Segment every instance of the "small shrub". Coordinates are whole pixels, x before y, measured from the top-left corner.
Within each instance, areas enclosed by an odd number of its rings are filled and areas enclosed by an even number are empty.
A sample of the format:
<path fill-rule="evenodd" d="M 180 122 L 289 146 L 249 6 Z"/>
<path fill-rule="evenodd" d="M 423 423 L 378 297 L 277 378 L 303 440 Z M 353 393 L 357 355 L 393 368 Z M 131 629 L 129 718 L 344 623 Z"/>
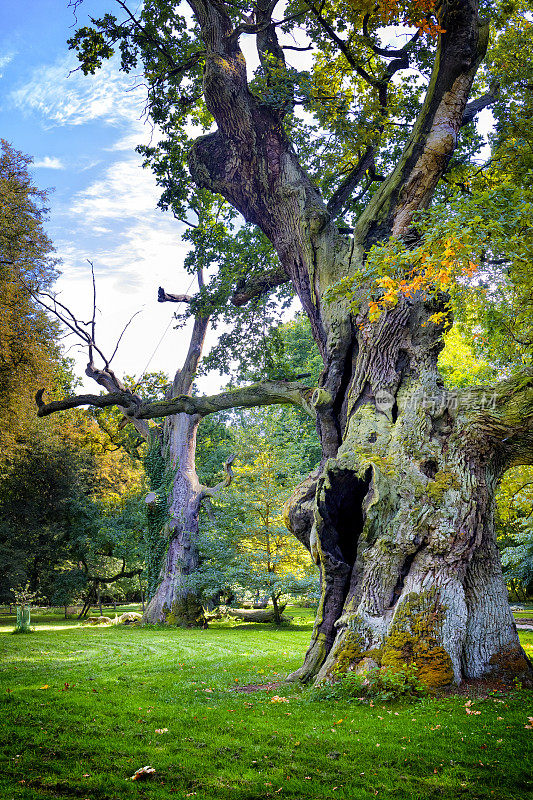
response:
<path fill-rule="evenodd" d="M 310 693 L 310 700 L 337 700 L 367 702 L 374 700 L 380 702 L 387 702 L 400 699 L 410 701 L 420 699 L 428 694 L 427 686 L 418 679 L 416 665 L 405 665 L 399 669 L 394 671 L 386 668 L 374 668 L 363 674 L 352 672 L 345 673 L 339 680 L 313 688 Z"/>

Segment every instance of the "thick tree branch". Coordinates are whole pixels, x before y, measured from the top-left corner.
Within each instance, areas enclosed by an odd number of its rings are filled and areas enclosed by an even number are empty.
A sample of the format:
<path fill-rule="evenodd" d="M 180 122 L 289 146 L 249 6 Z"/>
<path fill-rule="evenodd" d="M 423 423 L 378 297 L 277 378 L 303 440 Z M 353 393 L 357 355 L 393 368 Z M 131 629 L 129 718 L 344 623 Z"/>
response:
<path fill-rule="evenodd" d="M 477 0 L 463 0 L 458 4 L 444 1 L 439 11 L 439 24 L 446 31 L 440 35 L 432 74 L 427 94 L 407 145 L 397 166 L 373 197 L 358 221 L 355 236 L 368 247 L 392 234 L 400 237 L 411 225 L 414 212 L 426 208 L 455 148 L 467 101 L 477 69 L 486 51 L 488 40 L 488 24 L 479 25 Z"/>
<path fill-rule="evenodd" d="M 35 395 L 38 408 L 38 416 L 43 417 L 61 411 L 80 406 L 92 406 L 100 408 L 115 406 L 121 406 L 132 420 L 144 420 L 165 417 L 173 414 L 184 413 L 202 417 L 224 410 L 280 404 L 290 404 L 301 407 L 313 418 L 316 414 L 318 408 L 323 409 L 331 402 L 331 397 L 323 390 L 305 386 L 297 382 L 281 381 L 264 381 L 211 396 L 195 397 L 181 395 L 162 401 L 140 401 L 129 392 L 116 392 L 100 396 L 90 394 L 73 396 L 45 404 L 43 400 L 43 388 Z"/>
<path fill-rule="evenodd" d="M 133 400 L 133 396 L 125 391 L 109 393 L 105 395 L 96 395 L 90 394 L 76 395 L 46 404 L 43 400 L 45 389 L 41 389 L 36 393 L 35 398 L 38 409 L 37 415 L 41 417 L 46 416 L 61 411 L 83 406 L 90 406 L 98 408 L 105 408 L 115 406 L 121 407 L 130 418 L 134 416 L 133 410 L 138 406 Z"/>
<path fill-rule="evenodd" d="M 247 281 L 243 280 L 238 283 L 231 299 L 232 304 L 238 307 L 243 306 L 252 299 L 260 296 L 278 286 L 289 282 L 289 277 L 281 265 L 277 269 L 259 276 L 255 276 Z"/>
<path fill-rule="evenodd" d="M 283 73 L 287 72 L 284 52 L 279 43 L 276 31 L 276 26 L 272 21 L 272 16 L 277 0 L 258 0 L 256 4 L 256 14 L 257 20 L 260 25 L 256 38 L 257 51 L 263 68 L 267 76 L 267 85 L 275 91 L 279 88 L 280 80 L 280 69 Z M 294 108 L 294 92 L 292 88 L 288 88 L 287 82 L 283 82 L 283 89 L 286 96 L 284 106 L 277 109 L 281 119 L 288 110 Z"/>
<path fill-rule="evenodd" d="M 192 296 L 184 294 L 174 294 L 166 292 L 163 287 L 158 287 L 158 302 L 188 303 L 192 300 Z"/>
<path fill-rule="evenodd" d="M 327 205 L 327 209 L 331 216 L 335 217 L 343 211 L 354 189 L 360 182 L 366 173 L 374 164 L 374 151 L 372 147 L 367 147 L 366 151 L 354 167 L 345 178 L 330 199 Z"/>
<path fill-rule="evenodd" d="M 479 98 L 470 102 L 466 106 L 461 123 L 461 128 L 474 120 L 477 114 L 481 112 L 484 109 L 494 104 L 498 99 L 498 89 L 495 88 Z"/>
<path fill-rule="evenodd" d="M 472 387 L 461 392 L 461 405 L 470 415 L 465 430 L 465 449 L 488 463 L 499 463 L 502 474 L 506 469 L 516 466 L 533 464 L 533 370 L 525 370 L 520 373 L 492 387 Z"/>

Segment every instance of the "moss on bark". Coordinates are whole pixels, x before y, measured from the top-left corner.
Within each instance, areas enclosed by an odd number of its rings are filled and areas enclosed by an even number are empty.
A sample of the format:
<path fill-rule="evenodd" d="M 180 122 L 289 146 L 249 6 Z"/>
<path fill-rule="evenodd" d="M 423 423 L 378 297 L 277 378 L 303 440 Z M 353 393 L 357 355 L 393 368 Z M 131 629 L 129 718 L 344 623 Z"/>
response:
<path fill-rule="evenodd" d="M 173 602 L 171 610 L 166 607 L 163 610 L 165 624 L 183 627 L 207 627 L 207 624 L 203 608 L 194 595 L 188 594 L 181 599 Z"/>
<path fill-rule="evenodd" d="M 405 598 L 396 612 L 383 647 L 382 666 L 393 670 L 399 670 L 405 665 L 416 665 L 419 679 L 431 689 L 441 689 L 451 684 L 454 680 L 454 672 L 451 658 L 442 645 L 441 629 L 445 610 L 440 603 L 437 590 L 433 589 L 419 594 L 411 593 Z"/>

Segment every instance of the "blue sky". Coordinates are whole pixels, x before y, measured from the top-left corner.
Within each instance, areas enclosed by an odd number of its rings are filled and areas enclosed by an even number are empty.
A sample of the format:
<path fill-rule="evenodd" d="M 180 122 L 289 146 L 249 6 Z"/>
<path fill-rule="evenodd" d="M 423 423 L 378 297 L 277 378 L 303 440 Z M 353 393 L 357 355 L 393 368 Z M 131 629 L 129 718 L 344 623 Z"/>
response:
<path fill-rule="evenodd" d="M 0 134 L 18 149 L 34 158 L 33 174 L 38 187 L 55 189 L 50 195 L 50 217 L 47 228 L 62 261 L 62 276 L 58 282 L 61 298 L 81 318 L 88 319 L 91 293 L 88 259 L 94 262 L 98 293 L 98 341 L 104 352 L 111 353 L 126 321 L 138 310 L 142 310 L 129 328 L 113 364 L 116 373 L 140 376 L 149 361 L 149 370 L 163 370 L 171 375 L 180 366 L 187 344 L 187 333 L 169 327 L 174 307 L 156 303 L 157 286 L 162 285 L 170 292 L 185 292 L 191 284 L 182 267 L 186 249 L 181 241 L 182 225 L 156 208 L 159 192 L 150 171 L 143 170 L 134 146 L 151 141 L 151 127 L 143 121 L 144 96 L 134 77 L 122 75 L 112 60 L 93 76 L 83 76 L 82 72 L 68 73 L 78 65 L 66 42 L 78 25 L 86 25 L 89 15 L 97 17 L 108 11 L 121 12 L 113 0 L 83 0 L 77 11 L 77 24 L 67 0 L 0 0 Z M 248 36 L 241 40 L 250 68 L 258 61 Z M 217 375 L 200 380 L 200 389 L 215 392 L 220 382 Z M 78 373 L 82 377 L 86 359 L 74 349 Z M 490 111 L 483 112 L 483 129 L 490 127 Z M 95 385 L 84 377 L 84 386 L 94 391 Z"/>
<path fill-rule="evenodd" d="M 181 241 L 182 225 L 155 208 L 159 193 L 150 172 L 143 169 L 134 145 L 151 140 L 151 127 L 142 121 L 143 89 L 134 88 L 135 79 L 121 75 L 112 61 L 94 76 L 84 77 L 80 71 L 68 76 L 77 63 L 66 43 L 75 28 L 75 20 L 66 0 L 1 0 L 2 24 L 0 30 L 0 134 L 16 148 L 34 158 L 33 173 L 37 186 L 54 190 L 50 195 L 50 217 L 46 227 L 62 260 L 62 276 L 57 284 L 62 298 L 81 318 L 87 318 L 90 300 L 90 276 L 87 258 L 93 261 L 97 277 L 99 340 L 103 350 L 110 353 L 122 328 L 132 314 L 143 309 L 128 331 L 114 363 L 116 372 L 140 375 L 172 317 L 173 307 L 156 303 L 157 286 L 161 284 L 169 291 L 184 292 L 191 282 L 182 267 L 185 249 Z M 178 367 L 186 345 L 186 333 L 169 329 L 148 368 L 173 372 Z M 85 0 L 78 10 L 78 25 L 86 24 L 88 14 L 98 16 L 114 8 L 112 0 Z M 85 357 L 74 350 L 80 376 L 85 364 Z M 83 385 L 96 389 L 87 378 Z"/>

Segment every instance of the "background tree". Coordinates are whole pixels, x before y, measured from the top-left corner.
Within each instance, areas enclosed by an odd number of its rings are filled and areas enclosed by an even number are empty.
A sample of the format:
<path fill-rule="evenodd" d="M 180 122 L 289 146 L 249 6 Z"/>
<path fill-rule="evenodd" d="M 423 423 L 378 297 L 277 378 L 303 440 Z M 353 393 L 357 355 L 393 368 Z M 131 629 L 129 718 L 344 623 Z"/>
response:
<path fill-rule="evenodd" d="M 62 605 L 70 601 L 66 598 L 68 585 L 72 590 L 72 599 L 90 584 L 95 589 L 89 601 L 95 600 L 97 586 L 106 586 L 106 580 L 114 574 L 135 569 L 142 572 L 139 544 L 140 528 L 139 513 L 142 470 L 123 453 L 106 449 L 106 439 L 90 415 L 79 412 L 36 428 L 28 423 L 24 437 L 18 438 L 16 455 L 4 467 L 0 488 L 0 590 L 4 600 L 9 600 L 9 587 L 29 583 L 32 590 L 39 590 L 40 596 L 50 602 L 60 592 Z M 93 577 L 98 570 L 103 580 L 95 585 Z"/>
<path fill-rule="evenodd" d="M 498 511 L 497 522 L 498 540 L 501 550 L 505 578 L 509 585 L 513 599 L 523 601 L 533 594 L 533 470 L 529 467 L 517 467 L 507 473 L 499 487 L 497 495 Z"/>
<path fill-rule="evenodd" d="M 183 411 L 203 415 L 232 407 L 292 402 L 316 417 L 323 455 L 320 473 L 309 477 L 294 494 L 286 516 L 291 530 L 309 549 L 321 568 L 322 595 L 311 645 L 296 678 L 325 680 L 372 652 L 386 667 L 413 660 L 431 685 L 441 686 L 464 677 L 530 675 L 531 668 L 522 651 L 508 605 L 494 533 L 494 491 L 506 469 L 533 461 L 533 379 L 529 370 L 487 388 L 475 387 L 449 392 L 438 376 L 437 359 L 451 317 L 449 291 L 475 285 L 475 271 L 501 266 L 499 254 L 529 212 L 522 206 L 502 220 L 501 235 L 493 240 L 480 222 L 462 212 L 468 206 L 440 186 L 463 181 L 481 142 L 471 124 L 478 111 L 497 100 L 490 67 L 500 39 L 530 25 L 528 3 L 480 10 L 475 0 L 451 0 L 438 4 L 393 2 L 370 8 L 364 3 L 287 4 L 284 18 L 275 17 L 276 4 L 255 3 L 244 8 L 213 0 L 190 0 L 191 16 L 171 2 L 151 2 L 135 19 L 122 2 L 123 19 L 108 15 L 77 32 L 70 43 L 80 54 L 82 69 L 90 73 L 119 45 L 125 71 L 142 66 L 149 87 L 148 108 L 166 138 L 151 160 L 156 169 L 166 158 L 175 179 L 173 210 L 186 216 L 191 193 L 184 162 L 196 186 L 221 196 L 268 237 L 278 257 L 280 266 L 236 287 L 234 302 L 245 303 L 289 280 L 308 317 L 325 368 L 317 386 L 288 381 L 266 381 L 208 398 L 179 397 L 165 403 L 127 404 L 137 420 Z M 283 35 L 297 30 L 312 50 L 312 68 L 299 71 L 286 62 Z M 250 79 L 239 41 L 242 34 L 254 35 L 260 64 Z M 87 397 L 40 405 L 40 415 L 91 400 Z M 192 142 L 188 135 L 190 118 L 207 132 Z M 404 25 L 411 38 L 391 40 L 396 24 Z M 423 215 L 436 194 L 441 203 L 434 213 Z M 521 270 L 504 268 L 518 287 Z M 491 9 L 496 32 L 491 39 L 487 17 Z M 297 116 L 298 104 L 312 117 Z M 505 189 L 492 207 L 500 207 Z M 413 80 L 413 68 L 424 78 Z"/>
<path fill-rule="evenodd" d="M 200 537 L 200 565 L 191 579 L 201 590 L 206 601 L 215 597 L 252 595 L 256 601 L 272 601 L 276 625 L 281 623 L 283 599 L 314 592 L 318 575 L 307 551 L 288 531 L 283 521 L 283 507 L 306 470 L 309 457 L 309 441 L 302 434 L 296 419 L 292 426 L 277 408 L 243 413 L 234 417 L 232 427 L 235 448 L 239 455 L 234 471 L 234 481 L 223 497 L 217 501 L 202 529 Z"/>
<path fill-rule="evenodd" d="M 18 152 L 4 139 L 0 139 L 0 451 L 2 460 L 8 459 L 16 447 L 17 438 L 24 428 L 25 420 L 32 414 L 33 396 L 44 379 L 50 386 L 61 371 L 57 338 L 57 329 L 27 291 L 21 289 L 21 281 L 36 289 L 48 288 L 56 277 L 56 261 L 53 256 L 52 244 L 44 232 L 43 223 L 46 216 L 46 193 L 37 189 L 33 183 L 28 171 L 31 159 Z"/>

